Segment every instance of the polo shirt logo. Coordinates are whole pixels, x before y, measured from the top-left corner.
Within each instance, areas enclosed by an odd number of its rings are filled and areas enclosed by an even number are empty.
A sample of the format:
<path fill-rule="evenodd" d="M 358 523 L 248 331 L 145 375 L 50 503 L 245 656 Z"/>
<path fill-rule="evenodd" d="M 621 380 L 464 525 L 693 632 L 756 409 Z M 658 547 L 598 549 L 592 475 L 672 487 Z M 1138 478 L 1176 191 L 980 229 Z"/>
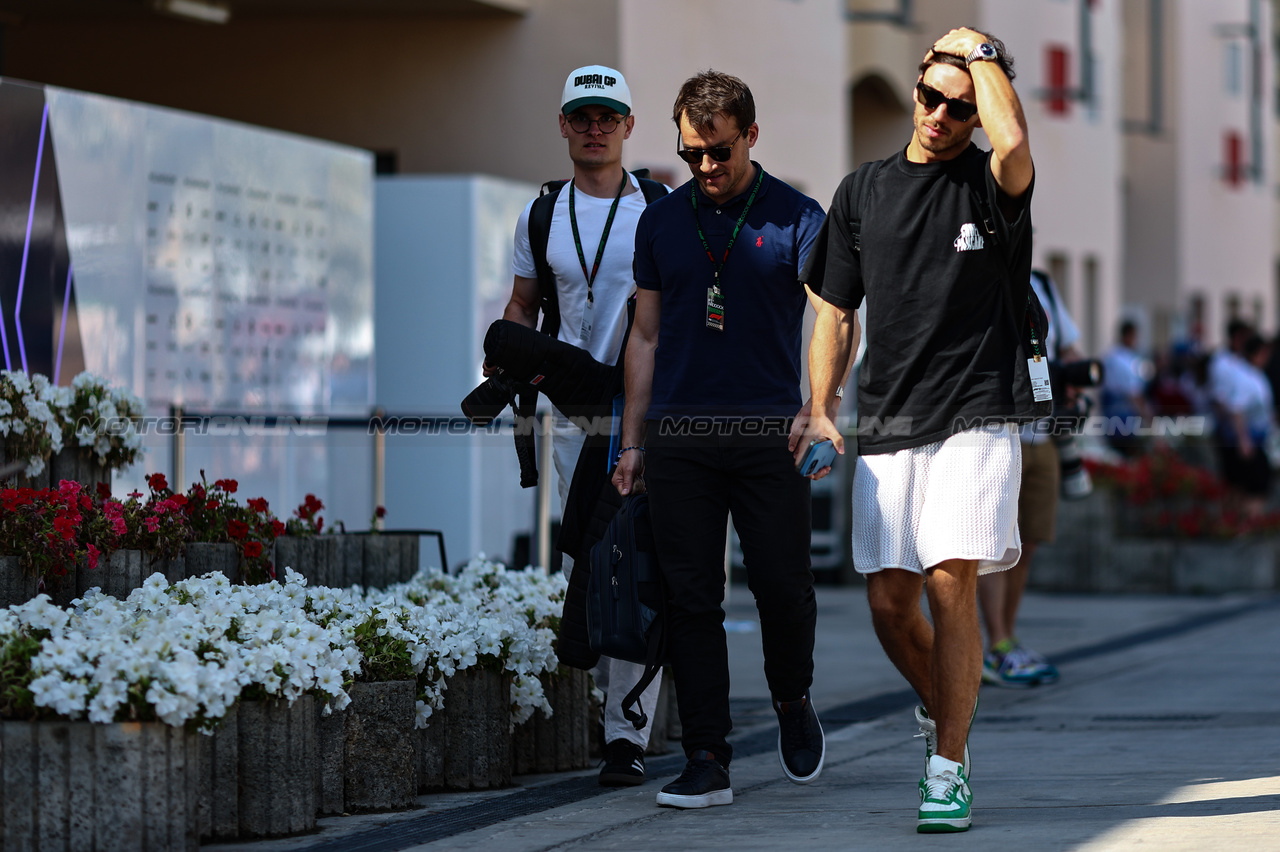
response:
<path fill-rule="evenodd" d="M 954 240 L 953 244 L 957 252 L 976 250 L 980 250 L 984 248 L 984 239 L 975 223 L 967 223 L 961 226 L 960 235 Z"/>
<path fill-rule="evenodd" d="M 762 247 L 763 243 L 763 238 L 762 236 L 758 236 L 755 244 L 757 248 L 758 247 Z"/>

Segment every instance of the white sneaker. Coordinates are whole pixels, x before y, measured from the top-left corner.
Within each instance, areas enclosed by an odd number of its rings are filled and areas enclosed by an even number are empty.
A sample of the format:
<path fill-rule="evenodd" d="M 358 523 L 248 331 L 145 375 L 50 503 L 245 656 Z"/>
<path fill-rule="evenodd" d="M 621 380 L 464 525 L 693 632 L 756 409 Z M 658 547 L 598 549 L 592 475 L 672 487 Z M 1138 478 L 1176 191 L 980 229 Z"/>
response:
<path fill-rule="evenodd" d="M 937 733 L 936 722 L 930 718 L 922 706 L 916 706 L 915 711 L 915 717 L 919 727 L 920 733 L 914 736 L 924 738 L 926 746 L 926 775 L 928 775 L 929 760 L 937 753 Z M 970 755 L 968 743 L 966 739 L 963 762 L 963 770 L 966 780 L 970 774 Z"/>

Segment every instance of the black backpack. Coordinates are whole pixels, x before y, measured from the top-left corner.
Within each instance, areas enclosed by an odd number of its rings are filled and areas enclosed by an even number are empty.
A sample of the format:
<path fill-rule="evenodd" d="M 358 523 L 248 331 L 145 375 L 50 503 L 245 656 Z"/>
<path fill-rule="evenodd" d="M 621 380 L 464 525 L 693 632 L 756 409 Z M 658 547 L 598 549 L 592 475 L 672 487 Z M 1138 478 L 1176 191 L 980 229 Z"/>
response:
<path fill-rule="evenodd" d="M 634 494 L 625 498 L 622 506 L 607 528 L 604 535 L 591 549 L 586 607 L 586 617 L 591 650 L 605 656 L 646 665 L 644 674 L 622 701 L 623 715 L 639 730 L 646 726 L 648 717 L 641 705 L 637 711 L 631 708 L 660 671 L 665 649 L 665 625 L 666 591 L 654 546 L 647 494 Z"/>
<path fill-rule="evenodd" d="M 528 224 L 531 253 L 534 260 L 543 316 L 541 331 L 554 337 L 558 334 L 560 319 L 555 278 L 546 257 L 552 218 L 558 193 L 570 181 L 566 180 L 553 180 L 543 184 L 539 196 L 531 206 Z M 668 190 L 663 184 L 650 179 L 647 168 L 631 172 L 637 179 L 647 205 L 668 194 Z"/>

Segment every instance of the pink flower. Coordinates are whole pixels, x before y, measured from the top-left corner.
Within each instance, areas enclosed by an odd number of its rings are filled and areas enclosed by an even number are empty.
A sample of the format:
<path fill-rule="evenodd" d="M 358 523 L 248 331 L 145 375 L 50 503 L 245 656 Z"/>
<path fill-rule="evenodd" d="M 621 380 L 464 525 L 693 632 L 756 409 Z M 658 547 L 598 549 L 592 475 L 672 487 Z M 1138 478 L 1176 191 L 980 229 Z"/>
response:
<path fill-rule="evenodd" d="M 96 569 L 100 552 L 93 544 L 87 544 L 87 548 L 88 566 L 91 570 Z"/>
<path fill-rule="evenodd" d="M 154 533 L 158 530 L 159 524 L 159 519 L 155 516 L 149 516 L 144 519 L 144 523 L 150 533 Z"/>

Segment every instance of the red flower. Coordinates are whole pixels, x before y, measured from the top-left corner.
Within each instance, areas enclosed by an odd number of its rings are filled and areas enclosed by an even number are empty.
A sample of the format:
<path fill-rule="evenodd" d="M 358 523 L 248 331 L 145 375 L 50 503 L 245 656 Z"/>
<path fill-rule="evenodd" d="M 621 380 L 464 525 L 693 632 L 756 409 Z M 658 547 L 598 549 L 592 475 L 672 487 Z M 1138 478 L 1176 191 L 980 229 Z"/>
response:
<path fill-rule="evenodd" d="M 261 556 L 263 549 L 262 543 L 254 541 L 249 541 L 244 544 L 244 556 L 249 559 L 255 559 Z"/>
<path fill-rule="evenodd" d="M 147 481 L 150 488 L 154 491 L 160 491 L 168 488 L 168 484 L 165 475 L 161 473 L 155 473 L 147 477 Z"/>
<path fill-rule="evenodd" d="M 111 497 L 111 490 L 109 484 L 100 482 L 96 486 L 97 495 L 105 501 Z"/>
<path fill-rule="evenodd" d="M 176 494 L 169 498 L 169 500 L 175 506 L 180 508 L 186 506 L 188 502 L 188 498 L 182 494 Z"/>
<path fill-rule="evenodd" d="M 279 520 L 273 519 L 271 523 L 272 529 L 275 537 L 279 537 L 284 535 L 286 531 L 286 527 L 284 523 L 280 522 Z"/>
<path fill-rule="evenodd" d="M 91 542 L 87 547 L 88 566 L 91 570 L 96 569 L 100 552 Z"/>
<path fill-rule="evenodd" d="M 244 539 L 248 533 L 248 525 L 241 521 L 231 519 L 228 523 L 228 534 L 235 539 Z"/>
<path fill-rule="evenodd" d="M 227 494 L 232 494 L 236 492 L 238 488 L 238 481 L 233 479 L 220 479 L 215 481 L 213 488 L 224 490 Z"/>
<path fill-rule="evenodd" d="M 386 515 L 386 508 L 380 505 L 376 507 L 375 512 L 376 517 L 380 519 L 384 518 Z"/>
<path fill-rule="evenodd" d="M 155 533 L 159 526 L 159 519 L 153 515 L 145 518 L 143 522 L 144 524 L 150 532 Z"/>
<path fill-rule="evenodd" d="M 253 498 L 248 501 L 248 505 L 251 510 L 258 513 L 264 513 L 268 511 L 268 501 L 264 498 Z"/>

